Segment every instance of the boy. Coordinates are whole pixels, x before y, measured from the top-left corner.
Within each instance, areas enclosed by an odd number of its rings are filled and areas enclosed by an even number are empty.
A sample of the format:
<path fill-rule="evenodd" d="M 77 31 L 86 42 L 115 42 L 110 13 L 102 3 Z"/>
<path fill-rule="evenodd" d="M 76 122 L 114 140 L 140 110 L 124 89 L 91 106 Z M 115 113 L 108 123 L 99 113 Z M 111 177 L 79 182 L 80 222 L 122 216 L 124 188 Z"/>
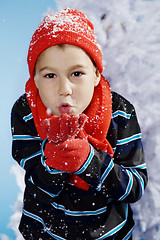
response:
<path fill-rule="evenodd" d="M 80 11 L 72 9 L 66 9 L 53 15 L 46 16 L 33 35 L 28 52 L 28 62 L 30 78 L 26 84 L 26 93 L 18 99 L 12 110 L 13 156 L 26 171 L 24 201 L 23 211 L 19 229 L 25 239 L 65 239 L 69 240 L 112 239 L 132 239 L 132 232 L 134 225 L 130 203 L 138 201 L 143 194 L 147 181 L 147 175 L 141 140 L 141 135 L 134 108 L 128 101 L 116 93 L 111 92 L 109 84 L 102 74 L 103 68 L 101 51 L 96 41 L 92 23 Z"/>

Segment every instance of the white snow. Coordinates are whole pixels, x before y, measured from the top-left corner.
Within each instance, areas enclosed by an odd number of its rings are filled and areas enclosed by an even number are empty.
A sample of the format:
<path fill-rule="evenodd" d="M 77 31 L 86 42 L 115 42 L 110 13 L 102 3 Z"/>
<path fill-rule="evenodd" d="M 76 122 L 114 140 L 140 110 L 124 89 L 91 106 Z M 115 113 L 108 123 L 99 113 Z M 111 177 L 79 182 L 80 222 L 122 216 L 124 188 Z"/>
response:
<path fill-rule="evenodd" d="M 9 227 L 14 231 L 16 238 L 16 240 L 23 240 L 23 238 L 18 229 L 19 224 L 22 212 L 22 207 L 24 188 L 25 187 L 24 180 L 24 173 L 25 173 L 23 169 L 18 165 L 13 165 L 11 169 L 11 173 L 13 173 L 15 175 L 17 184 L 20 190 L 19 194 L 18 195 L 17 200 L 14 205 L 13 208 L 13 214 L 10 218 Z M 5 239 L 5 238 L 1 240 L 8 240 L 7 238 Z"/>
<path fill-rule="evenodd" d="M 4 234 L 0 234 L 0 239 L 3 240 L 9 240 L 9 237 L 8 236 Z"/>
<path fill-rule="evenodd" d="M 59 10 L 69 7 L 81 10 L 93 21 L 97 35 L 97 40 L 101 46 L 103 54 L 103 58 L 105 69 L 104 74 L 111 83 L 112 90 L 116 91 L 132 102 L 136 109 L 143 136 L 143 142 L 148 170 L 149 178 L 149 182 L 142 200 L 132 206 L 136 223 L 134 234 L 134 240 L 156 240 L 160 238 L 160 180 L 159 176 L 160 162 L 159 156 L 160 150 L 160 92 L 160 27 L 160 0 L 102 0 L 98 1 L 92 0 L 83 1 L 79 0 L 57 0 L 57 6 Z M 20 216 L 22 195 L 24 187 L 18 183 L 23 179 L 23 172 L 18 172 L 20 167 L 13 167 L 13 171 L 16 177 L 18 175 L 17 183 L 20 188 L 20 194 L 15 205 L 14 214 L 11 218 L 11 223 L 10 225 L 15 232 L 18 240 L 20 240 L 16 228 Z M 7 239 L 4 235 L 3 240 Z M 103 15 L 103 21 L 101 19 Z M 15 215 L 15 220 L 13 220 Z"/>
<path fill-rule="evenodd" d="M 47 115 L 51 115 L 52 111 L 50 108 L 47 108 Z"/>

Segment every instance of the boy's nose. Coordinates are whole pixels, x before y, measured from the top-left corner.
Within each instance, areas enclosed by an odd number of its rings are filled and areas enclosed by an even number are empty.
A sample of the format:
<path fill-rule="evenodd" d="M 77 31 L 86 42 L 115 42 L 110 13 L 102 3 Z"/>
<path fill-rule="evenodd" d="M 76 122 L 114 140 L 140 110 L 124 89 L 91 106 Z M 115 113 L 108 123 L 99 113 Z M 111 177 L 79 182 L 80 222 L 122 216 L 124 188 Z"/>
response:
<path fill-rule="evenodd" d="M 72 94 L 72 90 L 71 83 L 69 80 L 70 79 L 65 78 L 61 78 L 63 79 L 60 79 L 59 84 L 58 94 L 64 96 L 71 95 Z"/>

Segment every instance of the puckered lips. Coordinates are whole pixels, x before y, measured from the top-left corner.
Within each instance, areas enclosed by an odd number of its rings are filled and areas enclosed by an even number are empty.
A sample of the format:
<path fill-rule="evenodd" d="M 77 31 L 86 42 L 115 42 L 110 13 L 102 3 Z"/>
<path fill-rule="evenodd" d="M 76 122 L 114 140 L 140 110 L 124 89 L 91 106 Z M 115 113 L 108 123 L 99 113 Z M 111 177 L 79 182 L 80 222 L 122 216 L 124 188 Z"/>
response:
<path fill-rule="evenodd" d="M 64 113 L 68 114 L 71 113 L 71 109 L 72 109 L 71 105 L 67 103 L 63 103 L 59 106 L 59 110 L 60 114 L 66 114 Z"/>

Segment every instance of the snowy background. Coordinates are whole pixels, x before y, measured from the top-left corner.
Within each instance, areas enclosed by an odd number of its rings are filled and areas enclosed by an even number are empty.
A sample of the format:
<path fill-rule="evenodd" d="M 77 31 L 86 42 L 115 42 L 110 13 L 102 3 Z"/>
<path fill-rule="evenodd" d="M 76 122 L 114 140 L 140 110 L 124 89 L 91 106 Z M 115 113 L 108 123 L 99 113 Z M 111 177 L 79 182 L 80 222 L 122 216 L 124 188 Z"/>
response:
<path fill-rule="evenodd" d="M 22 240 L 17 230 L 22 205 L 23 183 L 23 172 L 12 160 L 10 151 L 11 145 L 11 139 L 9 125 L 10 110 L 14 102 L 24 91 L 24 85 L 28 77 L 26 58 L 29 41 L 40 20 L 47 11 L 58 10 L 68 7 L 76 8 L 83 11 L 94 23 L 97 39 L 102 48 L 105 69 L 103 74 L 107 77 L 111 84 L 112 90 L 116 91 L 132 102 L 136 109 L 143 136 L 143 142 L 148 170 L 149 178 L 149 182 L 142 200 L 132 206 L 136 223 L 134 234 L 134 240 L 160 240 L 160 234 L 160 159 L 159 155 L 160 149 L 160 49 L 160 0 L 89 0 L 85 1 L 77 0 L 52 0 L 40 1 L 36 0 L 18 1 L 5 0 L 4 3 L 0 3 L 0 32 L 1 36 L 0 43 L 0 55 L 1 93 L 1 108 L 4 118 L 1 117 L 1 148 L 1 162 L 2 166 L 0 180 L 1 199 L 0 210 L 0 240 Z"/>

